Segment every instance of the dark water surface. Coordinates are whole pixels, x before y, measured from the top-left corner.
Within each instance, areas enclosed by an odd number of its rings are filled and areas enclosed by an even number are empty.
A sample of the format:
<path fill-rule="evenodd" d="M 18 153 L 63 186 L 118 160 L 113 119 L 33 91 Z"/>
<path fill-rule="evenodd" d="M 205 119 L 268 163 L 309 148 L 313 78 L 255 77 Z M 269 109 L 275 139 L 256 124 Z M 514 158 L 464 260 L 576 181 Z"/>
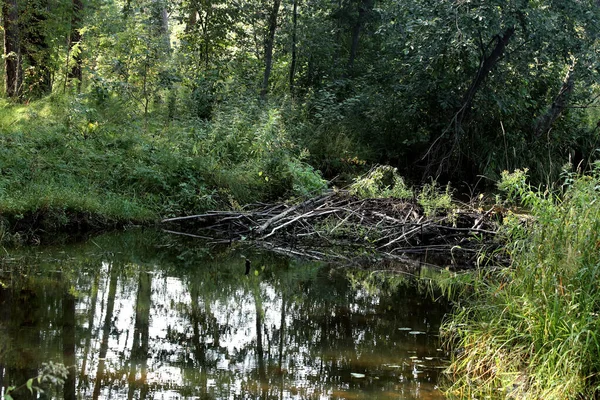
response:
<path fill-rule="evenodd" d="M 54 398 L 86 399 L 443 399 L 435 385 L 444 367 L 443 353 L 439 348 L 437 333 L 441 319 L 449 308 L 401 278 L 382 280 L 384 273 L 337 268 L 319 263 L 300 261 L 242 247 L 210 252 L 200 243 L 153 231 L 135 231 L 99 236 L 79 244 L 5 251 L 6 259 L 0 266 L 0 383 L 3 395 L 9 385 L 19 386 L 39 373 L 42 363 L 51 361 L 72 366 L 69 378 L 52 391 Z M 14 398 L 32 398 L 25 386 L 14 392 Z M 252 261 L 250 274 L 246 277 L 243 255 Z"/>

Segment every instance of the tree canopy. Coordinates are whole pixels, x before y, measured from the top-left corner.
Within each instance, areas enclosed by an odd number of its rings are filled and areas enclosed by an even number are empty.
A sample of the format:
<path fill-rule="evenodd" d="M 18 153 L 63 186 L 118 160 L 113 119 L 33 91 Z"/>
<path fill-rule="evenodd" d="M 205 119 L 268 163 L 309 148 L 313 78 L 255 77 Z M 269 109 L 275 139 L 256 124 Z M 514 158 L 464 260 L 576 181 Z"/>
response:
<path fill-rule="evenodd" d="M 258 102 L 281 112 L 281 127 L 291 135 L 295 144 L 310 151 L 309 161 L 330 177 L 358 163 L 386 163 L 402 168 L 410 177 L 445 177 L 473 182 L 480 174 L 495 179 L 502 170 L 528 167 L 537 180 L 554 179 L 567 161 L 581 166 L 594 161 L 597 144 L 598 48 L 600 5 L 596 0 L 441 0 L 244 0 L 3 0 L 2 21 L 4 36 L 3 90 L 6 96 L 22 103 L 53 94 L 79 95 L 82 102 L 118 103 L 120 111 L 148 123 L 173 120 L 212 121 L 217 114 L 237 108 L 230 105 Z"/>

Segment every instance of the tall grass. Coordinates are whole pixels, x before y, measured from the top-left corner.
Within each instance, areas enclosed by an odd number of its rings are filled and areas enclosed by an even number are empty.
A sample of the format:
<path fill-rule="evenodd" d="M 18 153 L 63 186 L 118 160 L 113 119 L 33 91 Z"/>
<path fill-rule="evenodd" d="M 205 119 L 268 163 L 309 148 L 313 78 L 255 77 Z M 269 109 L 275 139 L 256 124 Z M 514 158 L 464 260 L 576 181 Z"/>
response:
<path fill-rule="evenodd" d="M 558 196 L 532 189 L 526 181 L 526 171 L 518 171 L 512 174 L 504 173 L 499 187 L 506 191 L 509 200 L 531 210 L 532 219 L 524 219 L 509 213 L 504 221 L 513 262 L 510 267 L 489 273 L 482 279 L 476 278 L 469 297 L 463 301 L 442 329 L 445 340 L 455 348 L 455 355 L 449 371 L 454 382 L 447 391 L 454 398 L 479 398 L 487 396 L 526 399 L 569 399 L 592 398 L 598 394 L 600 361 L 600 165 L 596 165 L 590 175 L 569 178 L 563 194 Z"/>

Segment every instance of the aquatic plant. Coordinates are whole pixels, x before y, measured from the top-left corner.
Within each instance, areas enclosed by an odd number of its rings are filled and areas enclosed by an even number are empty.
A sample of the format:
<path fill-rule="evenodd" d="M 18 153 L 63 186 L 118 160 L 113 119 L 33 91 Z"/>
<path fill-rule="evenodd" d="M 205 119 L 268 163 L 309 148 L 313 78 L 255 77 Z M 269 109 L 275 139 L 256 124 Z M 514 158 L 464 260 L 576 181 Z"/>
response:
<path fill-rule="evenodd" d="M 50 361 L 50 362 L 42 364 L 42 370 L 38 376 L 30 378 L 26 382 L 19 386 L 8 386 L 4 395 L 4 400 L 12 400 L 14 397 L 21 398 L 21 396 L 16 397 L 19 392 L 29 391 L 31 395 L 38 394 L 44 397 L 54 389 L 58 388 L 63 385 L 68 376 L 69 372 L 67 368 L 62 364 L 58 363 L 54 363 Z"/>

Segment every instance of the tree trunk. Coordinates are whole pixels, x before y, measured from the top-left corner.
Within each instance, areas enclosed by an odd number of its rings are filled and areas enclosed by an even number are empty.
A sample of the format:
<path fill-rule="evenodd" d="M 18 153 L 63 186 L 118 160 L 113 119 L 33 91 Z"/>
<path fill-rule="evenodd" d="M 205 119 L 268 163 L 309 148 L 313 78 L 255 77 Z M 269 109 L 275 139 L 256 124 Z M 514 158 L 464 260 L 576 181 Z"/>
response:
<path fill-rule="evenodd" d="M 73 10 L 72 9 L 71 27 L 69 41 L 69 54 L 71 54 L 74 62 L 69 66 L 68 79 L 69 80 L 77 79 L 77 92 L 80 92 L 82 79 L 82 67 L 81 48 L 80 46 L 82 37 L 80 29 L 82 28 L 82 17 L 84 5 L 82 0 L 72 0 L 72 4 Z"/>
<path fill-rule="evenodd" d="M 354 66 L 354 63 L 358 53 L 359 41 L 360 37 L 360 33 L 369 14 L 373 6 L 372 0 L 360 0 L 358 4 L 358 16 L 352 28 L 352 32 L 350 54 L 348 62 L 348 71 L 351 72 Z"/>
<path fill-rule="evenodd" d="M 274 0 L 272 9 L 269 16 L 268 27 L 268 35 L 265 42 L 265 48 L 264 52 L 265 56 L 265 65 L 264 76 L 260 94 L 262 99 L 266 99 L 266 95 L 268 91 L 269 80 L 271 72 L 272 66 L 272 58 L 274 43 L 275 34 L 277 27 L 277 21 L 281 0 Z"/>
<path fill-rule="evenodd" d="M 506 46 L 513 35 L 515 31 L 515 27 L 508 27 L 503 33 L 503 34 L 496 37 L 496 45 L 490 54 L 482 60 L 482 61 L 475 77 L 469 88 L 463 100 L 461 108 L 457 114 L 457 128 L 459 127 L 464 119 L 469 113 L 472 106 L 472 102 L 477 91 L 503 54 Z"/>
<path fill-rule="evenodd" d="M 198 9 L 195 1 L 193 1 L 192 3 L 191 1 L 188 17 L 185 26 L 185 31 L 186 33 L 190 33 L 194 30 L 197 23 L 198 15 Z"/>
<path fill-rule="evenodd" d="M 22 79 L 22 71 L 19 27 L 18 20 L 18 7 L 17 0 L 5 0 L 2 5 L 2 17 L 4 24 L 4 79 L 6 96 L 10 98 L 18 98 L 20 94 Z"/>
<path fill-rule="evenodd" d="M 295 82 L 295 72 L 297 59 L 296 48 L 297 42 L 296 44 L 297 38 L 297 12 L 298 0 L 293 0 L 293 10 L 292 21 L 293 25 L 292 30 L 292 39 L 291 60 L 289 81 L 290 87 L 290 93 L 294 96 Z"/>
<path fill-rule="evenodd" d="M 170 53 L 171 47 L 170 42 L 169 27 L 168 14 L 167 9 L 165 3 L 161 0 L 155 0 L 156 14 L 158 25 L 158 31 L 163 41 L 165 47 Z"/>
<path fill-rule="evenodd" d="M 569 99 L 575 85 L 574 65 L 569 68 L 569 69 L 562 84 L 560 91 L 549 108 L 537 121 L 534 130 L 536 136 L 540 136 L 550 131 L 554 122 L 556 121 L 567 107 Z"/>
<path fill-rule="evenodd" d="M 32 72 L 27 74 L 25 81 L 27 90 L 29 95 L 36 96 L 47 94 L 51 91 L 52 87 L 50 64 L 49 46 L 46 40 L 45 26 L 47 21 L 48 5 L 48 0 L 38 0 L 29 8 L 32 8 L 31 14 L 21 23 L 20 28 L 21 34 L 23 55 L 25 56 L 28 68 Z"/>

